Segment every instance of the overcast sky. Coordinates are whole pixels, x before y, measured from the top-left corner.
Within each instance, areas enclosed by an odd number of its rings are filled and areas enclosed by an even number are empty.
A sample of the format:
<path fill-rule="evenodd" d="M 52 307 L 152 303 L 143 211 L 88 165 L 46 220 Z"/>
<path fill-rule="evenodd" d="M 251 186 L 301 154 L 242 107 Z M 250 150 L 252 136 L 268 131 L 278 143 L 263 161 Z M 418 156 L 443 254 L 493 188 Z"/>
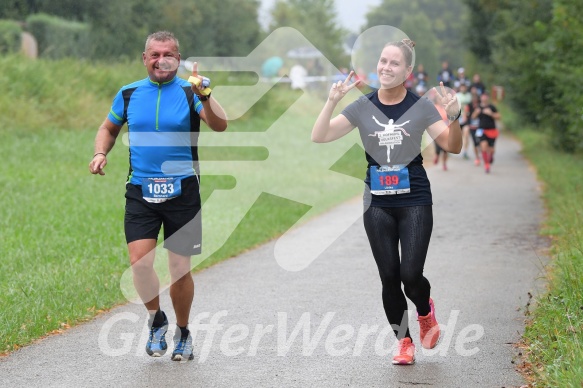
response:
<path fill-rule="evenodd" d="M 344 28 L 357 33 L 360 32 L 360 28 L 364 25 L 366 20 L 365 16 L 371 7 L 379 5 L 382 0 L 334 0 L 336 7 L 336 13 L 340 22 Z M 260 17 L 260 21 L 265 28 L 269 23 L 269 11 L 272 7 L 275 1 L 276 0 L 261 0 Z"/>

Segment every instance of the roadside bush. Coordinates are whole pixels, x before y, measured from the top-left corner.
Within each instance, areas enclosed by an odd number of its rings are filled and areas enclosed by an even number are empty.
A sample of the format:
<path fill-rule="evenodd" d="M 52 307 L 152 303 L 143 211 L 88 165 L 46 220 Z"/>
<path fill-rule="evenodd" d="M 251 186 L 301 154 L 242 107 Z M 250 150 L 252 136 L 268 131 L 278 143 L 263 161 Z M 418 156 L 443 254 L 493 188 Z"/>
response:
<path fill-rule="evenodd" d="M 19 51 L 21 47 L 21 38 L 22 30 L 20 26 L 16 21 L 8 20 L 0 20 L 0 53 L 14 53 Z"/>
<path fill-rule="evenodd" d="M 82 58 L 88 58 L 91 52 L 89 25 L 84 23 L 69 21 L 42 13 L 30 15 L 27 19 L 27 29 L 36 37 L 38 44 L 39 56 L 54 59 L 69 57 Z"/>
<path fill-rule="evenodd" d="M 583 81 L 583 70 L 580 64 L 583 58 L 576 42 L 583 33 L 583 22 L 580 16 L 583 11 L 583 2 L 575 0 L 555 0 L 553 10 L 553 18 L 550 30 L 551 34 L 540 49 L 550 54 L 550 60 L 548 66 L 544 66 L 541 70 L 543 74 L 554 81 L 549 99 L 552 103 L 548 108 L 548 112 L 543 123 L 553 129 L 552 143 L 560 149 L 570 152 L 583 152 L 583 113 L 582 109 L 583 103 L 583 94 L 578 87 Z"/>

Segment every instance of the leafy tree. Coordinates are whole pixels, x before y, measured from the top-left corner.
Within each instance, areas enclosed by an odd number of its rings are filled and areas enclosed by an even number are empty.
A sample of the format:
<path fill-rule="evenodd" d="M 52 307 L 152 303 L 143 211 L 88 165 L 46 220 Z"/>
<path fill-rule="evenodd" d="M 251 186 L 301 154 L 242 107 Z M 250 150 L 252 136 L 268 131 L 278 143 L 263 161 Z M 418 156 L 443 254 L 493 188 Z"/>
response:
<path fill-rule="evenodd" d="M 440 67 L 440 61 L 447 60 L 453 68 L 464 65 L 463 61 L 465 49 L 462 34 L 467 16 L 467 10 L 461 0 L 452 0 L 445 2 L 440 2 L 429 0 L 383 0 L 381 4 L 367 12 L 367 22 L 363 30 L 380 25 L 386 25 L 398 28 L 404 32 L 410 37 L 419 37 L 412 39 L 417 43 L 416 52 L 418 59 L 418 63 L 423 63 L 433 80 Z"/>
<path fill-rule="evenodd" d="M 224 0 L 220 1 L 191 1 L 201 18 L 196 29 L 187 32 L 193 39 L 187 47 L 194 56 L 246 56 L 254 49 L 259 42 L 261 30 L 258 20 L 259 1 L 255 0 L 246 1 L 232 0 Z"/>
<path fill-rule="evenodd" d="M 583 54 L 580 49 L 579 41 L 583 33 L 583 21 L 581 17 L 583 13 L 583 2 L 576 0 L 555 0 L 553 3 L 552 18 L 549 35 L 545 42 L 537 47 L 537 54 L 542 55 L 546 53 L 549 62 L 540 67 L 543 77 L 552 80 L 552 86 L 546 99 L 549 103 L 544 120 L 548 128 L 553 128 L 554 132 L 553 141 L 558 148 L 571 152 L 583 152 L 583 92 L 579 86 L 583 83 L 583 68 L 581 64 L 583 60 Z"/>
<path fill-rule="evenodd" d="M 24 21 L 29 14 L 40 12 L 38 6 L 39 1 L 35 0 L 0 0 L 0 19 L 11 19 L 13 20 Z"/>
<path fill-rule="evenodd" d="M 152 30 L 160 11 L 158 4 L 152 0 L 128 1 L 100 0 L 100 5 L 90 17 L 93 57 L 103 59 L 135 59 L 143 52 L 146 37 Z"/>
<path fill-rule="evenodd" d="M 290 3 L 284 0 L 278 0 L 274 5 L 271 11 L 271 22 L 269 27 L 269 31 L 272 31 L 276 29 L 284 26 L 288 26 L 293 27 L 294 24 L 297 25 L 300 17 L 298 10 L 290 5 Z"/>
<path fill-rule="evenodd" d="M 491 64 L 491 38 L 495 31 L 493 25 L 493 21 L 496 16 L 496 6 L 495 1 L 473 0 L 463 0 L 469 10 L 469 16 L 467 20 L 467 24 L 462 34 L 464 41 L 468 48 L 482 63 Z"/>
<path fill-rule="evenodd" d="M 272 21 L 269 27 L 269 32 L 281 27 L 293 27 L 303 34 L 325 57 L 338 67 L 344 67 L 348 62 L 348 55 L 346 54 L 343 46 L 347 31 L 337 25 L 336 17 L 337 17 L 334 6 L 334 0 L 278 0 L 271 11 Z M 289 47 L 291 42 L 287 42 L 284 46 Z"/>
<path fill-rule="evenodd" d="M 490 63 L 498 81 L 506 88 L 507 102 L 518 114 L 522 122 L 534 124 L 552 133 L 551 139 L 557 148 L 570 152 L 583 151 L 583 123 L 582 118 L 583 94 L 577 86 L 583 83 L 583 71 L 580 64 L 583 60 L 583 55 L 578 48 L 578 41 L 583 33 L 583 22 L 580 16 L 583 12 L 583 2 L 576 0 L 532 0 L 527 3 L 519 0 L 465 0 L 470 6 L 470 20 L 483 20 L 485 11 L 488 15 L 488 22 L 478 41 L 482 44 L 470 44 L 471 50 L 480 61 Z"/>
<path fill-rule="evenodd" d="M 431 80 L 435 79 L 439 67 L 440 59 L 440 43 L 437 39 L 431 28 L 431 24 L 429 18 L 423 13 L 409 14 L 403 18 L 401 26 L 403 31 L 412 31 L 407 35 L 416 43 L 415 50 L 415 64 L 423 64 L 425 71 L 427 71 Z M 412 70 L 416 71 L 416 67 Z"/>
<path fill-rule="evenodd" d="M 536 54 L 536 46 L 546 40 L 548 33 L 548 25 L 551 19 L 551 6 L 552 0 L 532 0 L 527 6 L 518 0 L 510 0 L 498 8 L 491 23 L 491 28 L 498 32 L 490 34 L 487 38 L 490 54 L 489 58 L 478 57 L 482 60 L 494 64 L 498 80 L 510 93 L 509 100 L 513 108 L 522 116 L 529 117 L 529 122 L 539 122 L 548 102 L 548 94 L 553 81 L 541 73 L 539 69 L 547 63 L 547 53 Z"/>

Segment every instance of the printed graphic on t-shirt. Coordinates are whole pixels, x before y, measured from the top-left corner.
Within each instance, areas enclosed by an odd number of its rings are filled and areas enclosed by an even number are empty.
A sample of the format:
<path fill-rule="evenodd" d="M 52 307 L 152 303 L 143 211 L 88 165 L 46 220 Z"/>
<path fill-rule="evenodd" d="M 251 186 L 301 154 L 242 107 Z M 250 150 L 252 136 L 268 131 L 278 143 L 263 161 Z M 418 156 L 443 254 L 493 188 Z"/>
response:
<path fill-rule="evenodd" d="M 407 124 L 411 121 L 409 119 L 401 124 L 394 124 L 394 119 L 389 119 L 388 124 L 382 124 L 373 114 L 372 118 L 378 126 L 384 127 L 384 130 L 380 131 L 375 131 L 374 134 L 370 134 L 367 136 L 374 136 L 378 137 L 379 141 L 379 146 L 387 146 L 387 163 L 391 162 L 390 158 L 390 154 L 395 145 L 401 145 L 403 140 L 403 135 L 410 136 L 410 134 L 402 127 Z"/>

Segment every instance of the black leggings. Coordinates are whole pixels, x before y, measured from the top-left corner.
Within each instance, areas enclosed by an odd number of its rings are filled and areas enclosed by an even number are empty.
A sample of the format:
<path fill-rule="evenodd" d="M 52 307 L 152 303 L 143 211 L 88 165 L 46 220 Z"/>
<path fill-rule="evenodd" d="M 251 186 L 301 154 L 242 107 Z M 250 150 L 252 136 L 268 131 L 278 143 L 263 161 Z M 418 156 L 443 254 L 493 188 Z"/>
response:
<path fill-rule="evenodd" d="M 374 258 L 377 264 L 382 283 L 382 292 L 383 306 L 387 317 L 398 339 L 409 337 L 406 295 L 415 305 L 419 315 L 427 315 L 430 311 L 429 301 L 430 293 L 430 283 L 423 275 L 423 271 L 433 225 L 432 205 L 394 208 L 369 207 L 364 214 L 364 225 L 370 244 Z M 399 242 L 401 246 L 401 256 L 399 252 Z M 402 282 L 404 286 L 404 294 L 401 287 Z"/>

